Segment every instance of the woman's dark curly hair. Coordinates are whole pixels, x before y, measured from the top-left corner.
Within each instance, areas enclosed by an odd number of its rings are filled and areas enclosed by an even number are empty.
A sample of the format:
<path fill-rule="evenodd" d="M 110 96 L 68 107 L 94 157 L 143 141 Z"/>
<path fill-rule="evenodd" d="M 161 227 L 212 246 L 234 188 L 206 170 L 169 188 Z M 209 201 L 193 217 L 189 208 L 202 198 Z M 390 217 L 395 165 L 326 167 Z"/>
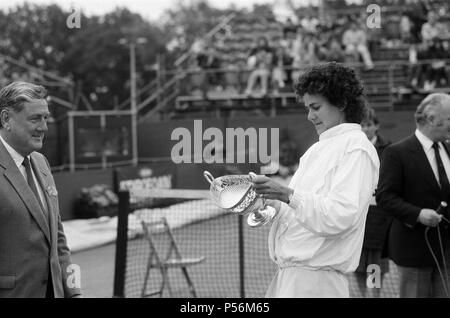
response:
<path fill-rule="evenodd" d="M 314 95 L 320 95 L 326 98 L 332 105 L 344 110 L 346 121 L 349 123 L 361 123 L 367 115 L 367 108 L 363 85 L 356 76 L 353 70 L 335 62 L 331 62 L 324 64 L 316 65 L 312 67 L 299 77 L 298 82 L 294 85 L 295 92 L 301 99 L 305 94 Z"/>

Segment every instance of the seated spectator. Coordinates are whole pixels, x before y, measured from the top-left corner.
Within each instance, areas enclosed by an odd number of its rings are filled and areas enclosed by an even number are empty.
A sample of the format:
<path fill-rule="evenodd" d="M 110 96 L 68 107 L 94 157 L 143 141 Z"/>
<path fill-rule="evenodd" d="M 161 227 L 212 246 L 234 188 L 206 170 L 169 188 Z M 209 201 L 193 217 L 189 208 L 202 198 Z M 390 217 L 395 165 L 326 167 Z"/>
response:
<path fill-rule="evenodd" d="M 401 14 L 399 28 L 400 26 L 400 38 L 402 42 L 409 45 L 409 61 L 412 65 L 417 63 L 417 50 L 416 45 L 418 42 L 413 33 L 414 24 L 409 16 L 406 11 Z"/>
<path fill-rule="evenodd" d="M 287 75 L 284 69 L 284 48 L 280 45 L 276 50 L 276 56 L 275 54 L 276 63 L 273 69 L 272 74 L 272 82 L 274 89 L 274 94 L 278 94 L 280 90 L 284 88 L 286 84 Z"/>
<path fill-rule="evenodd" d="M 421 43 L 416 46 L 416 56 L 419 63 L 415 63 L 411 64 L 411 75 L 410 73 L 411 81 L 411 87 L 414 89 L 418 89 L 421 87 L 423 87 L 426 80 L 427 72 L 428 74 L 429 65 L 421 61 L 429 59 L 429 52 L 427 47 Z"/>
<path fill-rule="evenodd" d="M 417 56 L 418 60 L 423 59 L 432 59 L 437 60 L 429 64 L 429 63 L 416 66 L 414 72 L 411 84 L 414 88 L 423 87 L 423 90 L 428 91 L 432 90 L 437 86 L 448 85 L 448 77 L 447 77 L 445 61 L 441 61 L 449 56 L 448 55 L 447 51 L 442 45 L 443 43 L 442 38 L 446 36 L 448 32 L 447 28 L 442 23 L 438 22 L 438 16 L 435 11 L 429 11 L 427 15 L 427 22 L 422 25 L 421 32 L 422 41 L 420 45 L 417 45 Z"/>
<path fill-rule="evenodd" d="M 354 57 L 354 60 L 358 61 L 360 55 L 362 58 L 364 63 L 367 70 L 373 69 L 374 67 L 370 53 L 367 46 L 367 40 L 366 33 L 354 22 L 352 22 L 349 29 L 344 32 L 342 41 L 345 47 L 345 52 L 350 55 Z"/>
<path fill-rule="evenodd" d="M 269 84 L 269 80 L 272 71 L 274 59 L 274 51 L 269 45 L 268 40 L 264 37 L 260 37 L 257 41 L 257 45 L 251 52 L 248 61 L 248 67 L 252 70 L 250 74 L 245 92 L 246 95 L 252 95 L 258 80 L 260 81 L 261 90 L 260 91 L 263 96 L 268 93 Z"/>
<path fill-rule="evenodd" d="M 209 45 L 206 49 L 206 59 L 202 69 L 206 71 L 207 73 L 208 84 L 213 86 L 217 91 L 217 89 L 221 90 L 223 81 L 222 78 L 222 73 L 219 71 L 222 67 L 222 62 L 220 56 L 217 51 L 214 45 Z"/>
<path fill-rule="evenodd" d="M 194 65 L 196 68 L 200 66 L 198 65 L 201 64 L 204 57 L 204 52 L 206 44 L 204 40 L 202 39 L 198 39 L 196 40 L 195 40 L 191 47 L 191 51 L 193 56 L 194 56 L 196 64 Z"/>
<path fill-rule="evenodd" d="M 404 15 L 408 17 L 408 18 L 411 23 L 410 34 L 411 32 L 411 41 L 416 44 L 421 42 L 421 32 L 422 26 L 427 20 L 426 13 L 428 9 L 424 2 L 420 0 L 406 0 L 405 9 Z"/>
<path fill-rule="evenodd" d="M 278 64 L 282 66 L 284 75 L 283 74 L 284 80 L 284 84 L 287 85 L 291 84 L 292 65 L 294 60 L 294 48 L 296 40 L 297 29 L 290 29 L 284 33 L 284 37 L 280 40 L 279 47 L 280 47 L 278 59 Z M 281 59 L 281 64 L 280 62 Z"/>
<path fill-rule="evenodd" d="M 428 47 L 429 47 L 434 44 L 433 43 L 435 38 L 439 38 L 446 34 L 447 32 L 446 28 L 445 27 L 442 23 L 438 22 L 438 17 L 436 13 L 432 11 L 430 11 L 427 16 L 427 21 L 424 25 L 423 23 L 421 31 L 422 39 L 423 43 Z"/>
<path fill-rule="evenodd" d="M 229 95 L 234 95 L 239 93 L 240 79 L 240 72 L 238 71 L 242 68 L 234 63 L 232 63 L 228 62 L 223 65 L 224 71 L 224 92 Z M 243 68 L 246 66 L 242 67 Z"/>
<path fill-rule="evenodd" d="M 313 16 L 310 17 L 306 15 L 306 16 L 301 19 L 300 24 L 302 28 L 308 32 L 312 33 L 316 33 L 316 27 L 318 26 L 319 22 L 319 20 Z"/>
<path fill-rule="evenodd" d="M 399 26 L 400 28 L 400 39 L 405 43 L 410 43 L 412 39 L 412 35 L 411 31 L 413 26 L 412 22 L 406 13 L 402 13 L 400 20 Z"/>
<path fill-rule="evenodd" d="M 284 24 L 283 27 L 283 35 L 285 39 L 288 35 L 288 33 L 293 33 L 295 34 L 297 27 L 295 23 L 293 22 L 291 18 L 288 18 Z"/>
<path fill-rule="evenodd" d="M 305 33 L 301 30 L 299 30 L 294 46 L 294 54 L 292 78 L 295 82 L 299 76 L 302 72 L 305 67 L 310 66 L 316 64 L 319 60 L 317 56 L 317 39 L 315 35 L 310 33 Z"/>
<path fill-rule="evenodd" d="M 200 91 L 203 98 L 207 99 L 208 97 L 207 93 L 211 85 L 218 87 L 221 83 L 221 75 L 213 70 L 221 69 L 221 63 L 220 58 L 215 48 L 212 43 L 208 43 L 203 40 L 197 40 L 192 47 L 192 51 L 194 54 L 194 72 L 192 73 L 191 82 L 193 92 Z"/>
<path fill-rule="evenodd" d="M 319 48 L 318 57 L 321 61 L 327 62 L 331 62 L 334 61 L 340 63 L 341 63 L 345 62 L 346 56 L 341 44 L 339 40 L 335 37 L 331 37 L 329 41 L 323 46 Z"/>
<path fill-rule="evenodd" d="M 437 38 L 434 38 L 431 43 L 428 49 L 428 59 L 432 59 L 434 60 L 428 68 L 426 79 L 424 86 L 424 90 L 429 91 L 433 89 L 438 86 L 446 86 L 449 84 L 448 77 L 446 71 L 446 64 L 444 60 L 449 57 L 448 51 L 443 47 L 443 41 Z"/>

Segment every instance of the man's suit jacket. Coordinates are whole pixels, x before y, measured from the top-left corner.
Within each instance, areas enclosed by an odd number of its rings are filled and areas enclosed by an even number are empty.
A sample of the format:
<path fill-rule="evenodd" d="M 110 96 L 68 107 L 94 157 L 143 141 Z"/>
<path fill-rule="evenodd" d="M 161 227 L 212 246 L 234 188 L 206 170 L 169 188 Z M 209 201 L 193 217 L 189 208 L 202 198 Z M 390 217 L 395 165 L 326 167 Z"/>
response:
<path fill-rule="evenodd" d="M 401 141 L 386 148 L 383 154 L 383 159 L 381 163 L 379 183 L 376 197 L 378 205 L 391 214 L 394 218 L 390 228 L 387 244 L 387 255 L 398 265 L 408 267 L 429 267 L 435 264 L 425 240 L 425 226 L 417 222 L 421 209 L 427 208 L 436 210 L 442 200 L 440 188 L 423 148 L 416 136 L 413 135 Z M 437 228 L 431 228 L 428 235 L 433 251 L 437 255 L 441 254 L 438 241 Z M 440 227 L 444 246 L 448 243 L 449 234 L 441 221 Z M 449 153 L 446 147 L 447 154 Z"/>
<path fill-rule="evenodd" d="M 70 253 L 63 230 L 60 218 L 58 200 L 55 184 L 46 158 L 40 153 L 35 152 L 31 153 L 31 162 L 34 172 L 43 191 L 48 208 L 49 218 L 46 218 L 27 182 L 1 141 L 0 143 L 0 297 L 45 297 L 47 283 L 50 273 L 55 297 L 69 297 L 80 294 L 80 290 L 67 283 L 68 274 L 67 267 L 71 264 Z"/>

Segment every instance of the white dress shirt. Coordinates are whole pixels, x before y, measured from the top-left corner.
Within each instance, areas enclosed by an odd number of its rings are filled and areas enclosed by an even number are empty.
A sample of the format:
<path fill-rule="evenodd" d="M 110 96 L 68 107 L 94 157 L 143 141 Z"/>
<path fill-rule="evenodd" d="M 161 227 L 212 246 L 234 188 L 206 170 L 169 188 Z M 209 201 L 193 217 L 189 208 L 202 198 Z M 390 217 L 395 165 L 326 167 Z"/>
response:
<path fill-rule="evenodd" d="M 354 271 L 358 266 L 362 248 L 366 219 L 369 205 L 378 182 L 379 170 L 379 159 L 375 148 L 362 131 L 360 125 L 346 123 L 331 128 L 320 135 L 318 142 L 311 146 L 301 158 L 299 166 L 290 183 L 289 187 L 295 190 L 289 205 L 282 203 L 280 210 L 269 231 L 269 254 L 280 268 L 295 267 L 313 270 L 331 270 L 343 273 Z"/>
<path fill-rule="evenodd" d="M 23 165 L 24 157 L 20 154 L 2 138 L 1 134 L 0 136 L 0 140 L 3 144 L 12 158 L 19 170 L 21 172 L 24 177 L 26 182 L 27 182 L 27 175 L 25 167 Z M 32 168 L 32 170 L 33 178 L 37 188 L 39 194 L 40 200 L 44 208 L 47 209 L 47 205 L 43 191 L 40 184 L 37 179 L 35 173 Z M 31 160 L 29 155 L 28 158 Z"/>
<path fill-rule="evenodd" d="M 434 142 L 422 133 L 422 132 L 416 128 L 415 135 L 419 141 L 423 148 L 438 183 L 439 185 L 439 177 L 437 164 L 436 159 L 435 152 L 432 146 Z M 450 180 L 450 159 L 441 142 L 439 142 L 439 153 L 441 157 L 448 179 Z"/>

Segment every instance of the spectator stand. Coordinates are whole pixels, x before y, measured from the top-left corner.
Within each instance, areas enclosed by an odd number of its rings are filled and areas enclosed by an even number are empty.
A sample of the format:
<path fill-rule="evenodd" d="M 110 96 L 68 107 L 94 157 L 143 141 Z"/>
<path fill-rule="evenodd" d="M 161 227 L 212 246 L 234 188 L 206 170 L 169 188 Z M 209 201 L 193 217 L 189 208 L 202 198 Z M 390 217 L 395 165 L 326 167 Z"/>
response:
<path fill-rule="evenodd" d="M 181 88 L 185 85 L 182 85 L 182 81 L 186 79 L 188 66 L 193 60 L 195 51 L 191 49 L 190 51 L 186 52 L 174 62 L 175 71 L 167 71 L 161 66 L 165 63 L 158 62 L 158 67 L 157 78 L 149 83 L 142 87 L 138 87 L 136 93 L 137 117 L 140 122 L 150 118 L 157 121 L 162 119 L 162 116 L 174 109 L 175 102 L 175 98 L 181 94 Z M 208 41 L 226 28 L 229 23 L 235 16 L 235 14 L 229 14 L 215 27 L 205 35 L 204 39 Z M 131 108 L 131 98 L 128 99 L 114 106 L 114 110 L 123 111 Z M 205 74 L 199 74 L 201 78 Z"/>
<path fill-rule="evenodd" d="M 285 86 L 278 90 L 274 90 L 273 83 L 271 89 L 264 95 L 253 94 L 250 96 L 245 94 L 245 87 L 252 70 L 248 67 L 249 55 L 256 40 L 262 35 L 268 40 L 270 46 L 279 48 L 288 41 L 284 32 L 286 26 L 271 16 L 255 15 L 245 12 L 239 12 L 226 17 L 221 23 L 205 36 L 204 40 L 194 45 L 195 49 L 188 52 L 177 61 L 175 71 L 164 71 L 164 75 L 154 87 L 150 89 L 150 84 L 143 88 L 138 95 L 143 98 L 139 108 L 139 120 L 151 117 L 156 120 L 188 116 L 192 113 L 216 117 L 235 115 L 237 111 L 256 113 L 267 116 L 274 116 L 280 113 L 300 110 L 292 88 L 292 77 L 284 75 Z M 408 86 L 411 79 L 410 44 L 403 40 L 400 31 L 401 17 L 405 9 L 405 3 L 412 0 L 400 0 L 396 1 L 386 1 L 381 5 L 383 22 L 389 26 L 382 31 L 366 29 L 369 41 L 369 47 L 375 67 L 371 72 L 362 71 L 362 60 L 344 62 L 354 67 L 364 82 L 369 102 L 374 108 L 392 110 L 408 99 Z M 364 22 L 367 14 L 365 7 L 361 6 L 341 6 L 327 14 L 324 21 L 319 21 L 316 32 L 309 31 L 309 36 L 316 46 L 327 44 L 332 37 L 340 39 L 349 22 L 355 19 Z M 300 67 L 283 62 L 281 71 L 285 74 L 296 71 L 301 72 L 309 63 L 303 63 Z M 318 55 L 311 63 L 331 61 L 325 57 Z M 274 63 L 273 67 L 278 68 L 280 64 Z M 447 9 L 438 9 L 443 13 Z M 322 48 L 316 47 L 317 52 Z"/>

